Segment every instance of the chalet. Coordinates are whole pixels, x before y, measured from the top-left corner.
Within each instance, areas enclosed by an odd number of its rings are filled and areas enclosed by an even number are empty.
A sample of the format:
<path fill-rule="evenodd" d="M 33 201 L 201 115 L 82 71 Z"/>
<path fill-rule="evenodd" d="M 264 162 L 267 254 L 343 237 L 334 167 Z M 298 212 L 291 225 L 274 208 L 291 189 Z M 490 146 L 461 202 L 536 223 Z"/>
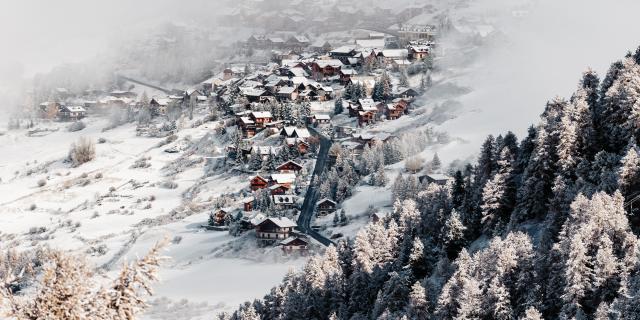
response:
<path fill-rule="evenodd" d="M 295 52 L 301 52 L 310 45 L 310 42 L 308 38 L 304 36 L 301 36 L 297 35 L 299 36 L 294 36 L 290 38 L 286 41 L 285 46 L 289 49 Z"/>
<path fill-rule="evenodd" d="M 334 95 L 334 91 L 332 87 L 328 86 L 322 86 L 321 88 L 317 89 L 318 96 L 318 100 L 321 101 L 325 101 L 330 100 L 332 99 Z"/>
<path fill-rule="evenodd" d="M 166 98 L 152 98 L 149 104 L 154 115 L 166 115 L 169 107 L 170 101 L 170 99 Z"/>
<path fill-rule="evenodd" d="M 288 218 L 284 217 L 275 218 L 271 217 L 272 218 L 267 218 L 255 226 L 256 237 L 259 242 L 266 243 L 274 243 L 278 240 L 282 240 L 286 239 L 290 236 L 297 224 Z"/>
<path fill-rule="evenodd" d="M 298 94 L 298 88 L 296 87 L 287 86 L 285 87 L 281 87 L 278 91 L 276 95 L 276 97 L 282 101 L 293 101 L 297 100 Z"/>
<path fill-rule="evenodd" d="M 413 98 L 419 96 L 419 93 L 415 90 L 411 88 L 398 87 L 393 93 L 392 93 L 394 97 L 399 98 L 403 98 L 408 99 Z"/>
<path fill-rule="evenodd" d="M 248 138 L 253 137 L 256 133 L 256 125 L 254 121 L 249 118 L 250 117 L 240 116 L 242 117 L 238 117 L 238 125 L 241 129 L 243 133 L 244 137 Z"/>
<path fill-rule="evenodd" d="M 283 48 L 285 44 L 285 40 L 279 37 L 268 37 L 266 41 L 268 47 L 274 49 L 276 49 Z"/>
<path fill-rule="evenodd" d="M 44 102 L 39 105 L 39 109 L 41 114 L 43 118 L 53 119 L 58 117 L 60 110 L 62 107 L 61 103 L 55 102 Z"/>
<path fill-rule="evenodd" d="M 58 110 L 58 117 L 60 120 L 67 121 L 76 121 L 86 117 L 86 111 L 83 107 L 79 106 L 69 106 L 61 105 L 59 109 Z"/>
<path fill-rule="evenodd" d="M 419 182 L 424 184 L 425 183 L 429 184 L 430 183 L 434 183 L 440 185 L 446 185 L 450 180 L 451 182 L 452 178 L 446 175 L 432 173 L 434 174 L 428 174 L 421 176 L 419 176 Z"/>
<path fill-rule="evenodd" d="M 311 117 L 311 122 L 315 124 L 326 124 L 330 123 L 331 117 L 327 114 L 316 114 Z"/>
<path fill-rule="evenodd" d="M 284 136 L 287 138 L 295 138 L 306 139 L 310 137 L 311 135 L 307 128 L 300 128 L 292 126 L 286 126 L 288 127 L 284 127 L 280 132 L 280 135 Z"/>
<path fill-rule="evenodd" d="M 343 64 L 350 64 L 348 60 L 349 58 L 353 58 L 357 53 L 354 47 L 352 46 L 344 46 L 335 49 L 329 52 L 329 55 L 331 58 L 340 60 Z"/>
<path fill-rule="evenodd" d="M 393 120 L 398 119 L 402 115 L 404 111 L 401 109 L 397 108 L 395 104 L 391 103 L 392 104 L 387 104 L 385 108 L 385 115 L 388 120 Z"/>
<path fill-rule="evenodd" d="M 339 72 L 340 78 L 340 82 L 344 84 L 349 83 L 351 79 L 351 77 L 358 74 L 356 70 L 351 68 L 341 68 L 341 69 Z"/>
<path fill-rule="evenodd" d="M 280 246 L 281 246 L 283 251 L 288 254 L 296 252 L 305 253 L 307 250 L 309 243 L 305 238 L 296 236 L 292 236 L 280 242 Z"/>
<path fill-rule="evenodd" d="M 413 41 L 434 41 L 436 36 L 436 27 L 432 25 L 413 25 L 407 24 L 401 26 L 398 32 L 401 42 L 406 43 Z"/>
<path fill-rule="evenodd" d="M 277 167 L 276 170 L 280 172 L 281 173 L 298 173 L 302 170 L 303 166 L 291 160 L 290 160 L 286 162 Z"/>
<path fill-rule="evenodd" d="M 256 176 L 250 180 L 250 187 L 252 191 L 254 191 L 267 188 L 269 185 L 269 181 L 265 178 L 264 178 L 259 175 Z"/>
<path fill-rule="evenodd" d="M 320 200 L 316 203 L 317 216 L 324 216 L 332 213 L 336 211 L 337 207 L 337 203 L 331 199 L 325 198 Z"/>
<path fill-rule="evenodd" d="M 294 208 L 295 204 L 296 204 L 297 198 L 295 195 L 287 194 L 283 194 L 281 195 L 272 195 L 272 202 L 276 208 L 277 209 L 281 210 L 285 210 Z"/>
<path fill-rule="evenodd" d="M 267 111 L 254 111 L 250 113 L 250 118 L 255 122 L 256 128 L 264 128 L 267 123 L 271 122 L 272 118 L 271 112 Z"/>
<path fill-rule="evenodd" d="M 378 58 L 381 63 L 391 64 L 396 60 L 403 61 L 408 60 L 408 50 L 406 49 L 385 49 L 387 50 L 383 50 L 378 54 Z"/>
<path fill-rule="evenodd" d="M 271 94 L 267 91 L 268 90 L 258 88 L 242 87 L 244 88 L 240 88 L 240 94 L 245 97 L 246 97 L 248 102 L 262 102 L 266 101 Z"/>
<path fill-rule="evenodd" d="M 297 148 L 298 152 L 301 154 L 306 154 L 309 150 L 310 144 L 303 139 L 297 138 L 285 138 L 285 143 L 289 148 L 293 148 L 293 147 Z"/>
<path fill-rule="evenodd" d="M 252 48 L 265 48 L 267 44 L 267 39 L 265 35 L 251 35 L 246 41 L 246 43 L 247 47 Z"/>
<path fill-rule="evenodd" d="M 228 225 L 234 214 L 237 213 L 237 210 L 232 208 L 222 208 L 220 209 L 214 210 L 210 215 L 209 223 L 212 225 L 219 226 Z"/>
<path fill-rule="evenodd" d="M 275 184 L 269 187 L 269 188 L 271 195 L 284 195 L 289 194 L 289 196 L 292 192 L 292 187 L 288 185 L 280 184 Z"/>
<path fill-rule="evenodd" d="M 292 173 L 273 173 L 275 174 L 271 174 L 270 178 L 271 178 L 270 184 L 273 185 L 281 185 L 289 187 L 291 187 L 294 183 L 296 179 L 296 174 Z"/>
<path fill-rule="evenodd" d="M 247 197 L 241 201 L 243 205 L 243 211 L 248 212 L 253 210 L 253 205 L 255 201 L 255 198 L 253 197 Z"/>
<path fill-rule="evenodd" d="M 302 91 L 301 91 L 298 97 L 302 101 L 317 101 L 318 99 L 318 94 L 316 90 L 311 89 L 307 89 Z"/>
<path fill-rule="evenodd" d="M 311 66 L 314 78 L 319 79 L 326 77 L 330 77 L 338 74 L 343 64 L 340 59 L 329 59 L 327 60 L 317 60 L 312 63 Z"/>
<path fill-rule="evenodd" d="M 408 58 L 411 60 L 422 60 L 428 57 L 430 51 L 430 47 L 426 45 L 410 45 L 408 48 Z"/>
<path fill-rule="evenodd" d="M 376 223 L 379 221 L 386 219 L 389 215 L 389 213 L 385 211 L 382 212 L 376 211 L 372 213 L 370 217 L 372 221 L 372 222 Z"/>
<path fill-rule="evenodd" d="M 312 44 L 311 44 L 309 48 L 313 51 L 319 53 L 327 53 L 331 51 L 332 47 L 331 43 L 327 41 L 319 40 L 315 40 L 317 41 Z"/>
<path fill-rule="evenodd" d="M 374 123 L 376 119 L 376 112 L 372 111 L 359 111 L 357 116 L 358 120 L 358 125 L 361 126 L 368 125 Z"/>

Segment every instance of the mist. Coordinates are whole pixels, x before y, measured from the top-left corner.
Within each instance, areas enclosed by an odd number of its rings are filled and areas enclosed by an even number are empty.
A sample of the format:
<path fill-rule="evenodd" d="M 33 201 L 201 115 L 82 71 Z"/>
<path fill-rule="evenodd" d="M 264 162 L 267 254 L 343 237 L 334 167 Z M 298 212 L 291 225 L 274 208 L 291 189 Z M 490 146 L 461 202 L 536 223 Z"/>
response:
<path fill-rule="evenodd" d="M 471 89 L 471 93 L 459 99 L 464 107 L 461 115 L 443 125 L 445 129 L 469 142 L 463 147 L 465 152 L 477 152 L 479 144 L 489 134 L 499 134 L 511 130 L 523 138 L 529 125 L 535 124 L 547 101 L 557 96 L 568 98 L 576 88 L 583 72 L 589 68 L 595 69 L 602 79 L 611 63 L 622 58 L 629 51 L 635 51 L 640 44 L 640 32 L 630 26 L 640 8 L 640 2 L 630 0 L 610 1 L 591 1 L 570 0 L 564 1 L 542 0 L 535 3 L 524 17 L 514 18 L 509 11 L 497 16 L 491 16 L 496 25 L 497 32 L 482 44 L 468 72 L 458 81 Z M 481 1 L 474 6 L 481 8 L 491 7 L 496 8 L 496 4 L 508 5 L 509 1 L 486 0 L 486 5 Z M 463 151 L 456 148 L 451 156 Z M 457 62 L 447 61 L 453 65 Z"/>

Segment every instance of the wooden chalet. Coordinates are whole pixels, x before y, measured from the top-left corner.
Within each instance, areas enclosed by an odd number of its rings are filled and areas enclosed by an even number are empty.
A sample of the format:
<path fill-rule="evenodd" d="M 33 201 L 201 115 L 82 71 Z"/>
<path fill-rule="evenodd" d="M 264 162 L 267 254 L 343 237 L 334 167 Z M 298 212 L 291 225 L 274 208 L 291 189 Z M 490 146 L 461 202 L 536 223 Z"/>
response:
<path fill-rule="evenodd" d="M 58 117 L 60 110 L 63 106 L 59 103 L 57 102 L 44 102 L 39 105 L 39 110 L 42 117 L 48 119 L 53 119 Z"/>
<path fill-rule="evenodd" d="M 255 122 L 256 128 L 264 128 L 267 123 L 271 122 L 273 118 L 270 112 L 268 111 L 255 111 L 250 113 L 250 118 Z"/>
<path fill-rule="evenodd" d="M 256 176 L 250 180 L 250 187 L 252 191 L 255 191 L 260 189 L 264 189 L 269 187 L 269 181 L 265 178 L 264 178 L 259 175 Z"/>
<path fill-rule="evenodd" d="M 331 120 L 331 117 L 327 114 L 316 114 L 311 117 L 311 122 L 314 124 L 329 124 Z"/>
<path fill-rule="evenodd" d="M 271 195 L 282 195 L 291 194 L 292 191 L 291 186 L 284 184 L 275 184 L 269 187 L 269 188 Z"/>
<path fill-rule="evenodd" d="M 410 45 L 408 48 L 408 58 L 411 60 L 422 60 L 428 57 L 430 51 L 430 47 L 426 45 Z"/>
<path fill-rule="evenodd" d="M 314 61 L 311 65 L 312 72 L 315 79 L 320 79 L 326 77 L 330 77 L 338 74 L 343 65 L 341 61 L 337 59 L 328 59 L 326 60 L 318 60 Z"/>
<path fill-rule="evenodd" d="M 297 100 L 298 96 L 298 87 L 284 86 L 286 87 L 282 87 L 277 91 L 276 96 L 280 101 L 293 101 Z"/>
<path fill-rule="evenodd" d="M 296 252 L 305 253 L 307 252 L 309 243 L 307 239 L 302 237 L 292 236 L 280 242 L 280 245 L 283 251 L 288 254 Z"/>
<path fill-rule="evenodd" d="M 296 178 L 296 174 L 294 173 L 275 173 L 270 175 L 270 179 L 269 184 L 270 186 L 277 185 L 283 185 L 288 187 L 292 187 L 295 182 Z"/>
<path fill-rule="evenodd" d="M 290 160 L 286 162 L 277 167 L 276 170 L 281 173 L 298 173 L 302 170 L 303 166 L 291 160 Z"/>
<path fill-rule="evenodd" d="M 58 118 L 63 121 L 76 121 L 86 117 L 86 109 L 80 106 L 68 106 L 62 105 L 59 107 L 58 114 Z"/>
<path fill-rule="evenodd" d="M 351 77 L 356 75 L 358 74 L 356 70 L 351 68 L 341 68 L 341 69 L 339 72 L 340 78 L 340 82 L 344 84 L 346 84 L 350 82 L 351 81 Z"/>
<path fill-rule="evenodd" d="M 343 64 L 349 64 L 349 58 L 353 58 L 356 54 L 357 53 L 354 47 L 352 46 L 344 46 L 335 49 L 329 52 L 329 55 L 331 58 L 340 60 Z"/>
<path fill-rule="evenodd" d="M 233 218 L 233 214 L 237 212 L 237 210 L 230 208 L 222 208 L 220 209 L 215 210 L 210 214 L 210 218 L 209 221 L 211 225 L 217 226 L 221 226 L 228 225 L 231 219 Z"/>
<path fill-rule="evenodd" d="M 301 154 L 306 154 L 309 150 L 310 146 L 308 142 L 307 143 L 304 139 L 296 138 L 285 138 L 285 144 L 290 148 L 297 148 L 298 152 Z"/>
<path fill-rule="evenodd" d="M 262 221 L 255 226 L 256 237 L 258 242 L 265 243 L 274 243 L 279 240 L 283 240 L 288 238 L 297 226 L 297 224 L 288 218 L 284 217 L 275 218 L 267 218 Z"/>
<path fill-rule="evenodd" d="M 434 183 L 440 185 L 446 185 L 449 181 L 453 180 L 453 178 L 449 176 L 442 174 L 438 174 L 432 173 L 434 174 L 429 174 L 423 175 L 418 177 L 420 183 Z"/>
<path fill-rule="evenodd" d="M 247 212 L 253 210 L 253 205 L 255 201 L 255 198 L 253 197 L 248 197 L 242 200 L 243 210 L 243 211 Z"/>
<path fill-rule="evenodd" d="M 317 215 L 320 216 L 325 216 L 327 215 L 335 212 L 337 208 L 337 203 L 331 199 L 325 198 L 317 202 L 316 205 Z"/>
<path fill-rule="evenodd" d="M 382 212 L 376 211 L 372 213 L 370 217 L 372 221 L 372 222 L 376 223 L 379 221 L 383 220 L 390 215 L 389 214 L 389 213 L 385 211 Z"/>
<path fill-rule="evenodd" d="M 237 123 L 241 130 L 242 130 L 244 137 L 249 138 L 255 136 L 256 132 L 256 123 L 251 118 L 244 116 L 240 116 L 242 117 L 238 117 L 238 121 Z"/>
<path fill-rule="evenodd" d="M 399 98 L 411 99 L 416 97 L 420 94 L 415 90 L 411 88 L 405 88 L 401 87 L 399 88 L 398 88 L 392 93 L 394 97 Z"/>

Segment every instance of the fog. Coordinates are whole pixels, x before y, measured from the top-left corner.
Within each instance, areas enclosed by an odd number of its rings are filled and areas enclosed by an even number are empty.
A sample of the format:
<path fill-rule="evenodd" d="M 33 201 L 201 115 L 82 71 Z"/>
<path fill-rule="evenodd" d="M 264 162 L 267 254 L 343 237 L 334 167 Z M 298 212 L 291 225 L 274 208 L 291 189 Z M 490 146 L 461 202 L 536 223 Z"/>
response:
<path fill-rule="evenodd" d="M 541 0 L 534 5 L 526 16 L 517 19 L 512 16 L 494 16 L 499 29 L 504 35 L 487 41 L 479 51 L 471 69 L 460 81 L 474 91 L 461 99 L 465 109 L 462 116 L 443 125 L 447 130 L 469 141 L 468 147 L 477 153 L 478 147 L 487 134 L 496 134 L 511 130 L 523 137 L 528 126 L 536 122 L 546 102 L 557 95 L 568 98 L 576 88 L 582 73 L 590 66 L 603 78 L 610 64 L 623 57 L 630 50 L 634 51 L 640 44 L 640 32 L 633 25 L 640 8 L 640 2 L 631 0 L 602 1 L 596 0 Z M 508 3 L 504 1 L 487 0 L 487 4 Z"/>
<path fill-rule="evenodd" d="M 574 89 L 582 71 L 591 66 L 603 76 L 609 64 L 640 44 L 640 32 L 632 25 L 640 8 L 640 2 L 632 0 L 605 1 L 601 0 L 536 0 L 526 16 L 519 18 L 511 17 L 511 6 L 525 0 L 471 0 L 473 14 L 488 17 L 505 36 L 499 40 L 487 41 L 479 51 L 472 68 L 458 81 L 474 90 L 461 100 L 467 111 L 473 110 L 444 126 L 472 142 L 487 134 L 508 130 L 523 133 L 529 123 L 534 122 L 547 100 L 556 95 L 568 96 Z M 0 98 L 13 95 L 12 104 L 20 99 L 15 95 L 22 80 L 61 64 L 85 61 L 107 53 L 126 36 L 162 22 L 186 23 L 211 26 L 222 6 L 221 1 L 192 0 L 188 1 L 168 0 L 124 0 L 102 1 L 70 0 L 51 1 L 39 0 L 6 1 L 0 13 L 0 40 L 4 44 L 0 56 Z M 458 8 L 450 10 L 454 15 Z M 454 66 L 458 61 L 449 61 Z"/>

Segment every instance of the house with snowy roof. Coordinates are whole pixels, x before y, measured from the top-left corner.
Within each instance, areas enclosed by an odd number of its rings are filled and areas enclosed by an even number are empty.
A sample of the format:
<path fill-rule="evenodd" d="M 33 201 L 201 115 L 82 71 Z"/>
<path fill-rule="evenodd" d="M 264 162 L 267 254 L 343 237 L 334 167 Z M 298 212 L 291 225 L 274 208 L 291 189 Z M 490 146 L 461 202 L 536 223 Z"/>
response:
<path fill-rule="evenodd" d="M 291 236 L 284 240 L 279 243 L 282 249 L 285 253 L 289 254 L 297 252 L 301 253 L 305 253 L 308 249 L 309 242 L 305 237 L 297 236 Z"/>
<path fill-rule="evenodd" d="M 318 216 L 325 216 L 327 215 L 335 212 L 337 208 L 337 204 L 336 202 L 332 200 L 327 198 L 323 198 L 316 203 L 316 211 Z"/>
<path fill-rule="evenodd" d="M 268 244 L 287 239 L 292 233 L 297 226 L 298 225 L 287 217 L 271 217 L 265 219 L 256 225 L 255 228 L 256 237 L 259 243 Z"/>

